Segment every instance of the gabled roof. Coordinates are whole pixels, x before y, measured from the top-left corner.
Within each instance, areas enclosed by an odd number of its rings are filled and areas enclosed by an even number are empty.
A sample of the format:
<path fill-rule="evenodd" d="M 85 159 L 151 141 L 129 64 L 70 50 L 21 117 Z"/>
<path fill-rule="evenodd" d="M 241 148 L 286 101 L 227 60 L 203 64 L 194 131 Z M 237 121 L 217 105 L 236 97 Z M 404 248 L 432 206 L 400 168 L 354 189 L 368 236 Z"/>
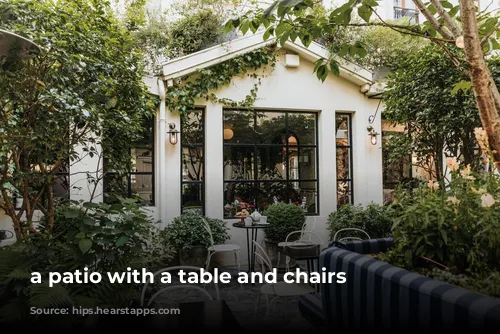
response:
<path fill-rule="evenodd" d="M 251 35 L 244 36 L 204 50 L 168 61 L 162 65 L 162 79 L 166 81 L 184 76 L 197 71 L 197 70 L 206 68 L 269 45 L 276 43 L 276 38 L 263 39 L 263 32 L 259 32 Z M 368 85 L 372 85 L 374 81 L 371 72 L 357 65 L 339 57 L 336 58 L 339 63 L 340 77 L 350 81 L 359 86 Z M 282 47 L 296 53 L 303 58 L 309 61 L 314 62 L 320 59 L 328 59 L 330 55 L 329 51 L 318 43 L 313 42 L 307 47 L 298 41 L 296 42 L 287 41 Z M 152 77 L 148 77 L 144 80 L 149 87 L 152 94 L 157 94 L 157 79 Z"/>

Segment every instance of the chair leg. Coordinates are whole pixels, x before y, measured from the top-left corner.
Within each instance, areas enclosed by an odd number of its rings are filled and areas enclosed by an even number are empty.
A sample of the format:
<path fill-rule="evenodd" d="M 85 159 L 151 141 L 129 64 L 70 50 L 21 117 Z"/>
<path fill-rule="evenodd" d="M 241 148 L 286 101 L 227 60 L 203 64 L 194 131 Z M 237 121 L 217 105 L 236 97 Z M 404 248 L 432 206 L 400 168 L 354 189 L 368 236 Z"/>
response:
<path fill-rule="evenodd" d="M 257 305 L 255 311 L 255 315 L 257 315 L 259 310 L 261 298 L 262 297 L 262 293 L 259 293 L 259 295 Z"/>
<path fill-rule="evenodd" d="M 211 258 L 215 253 L 216 252 L 208 251 L 207 256 L 206 264 L 206 268 L 205 268 L 207 272 L 209 270 L 210 262 L 211 262 Z"/>
<path fill-rule="evenodd" d="M 269 316 L 270 310 L 273 303 L 281 297 L 279 296 L 277 296 L 273 298 L 268 304 L 266 312 L 266 316 Z"/>

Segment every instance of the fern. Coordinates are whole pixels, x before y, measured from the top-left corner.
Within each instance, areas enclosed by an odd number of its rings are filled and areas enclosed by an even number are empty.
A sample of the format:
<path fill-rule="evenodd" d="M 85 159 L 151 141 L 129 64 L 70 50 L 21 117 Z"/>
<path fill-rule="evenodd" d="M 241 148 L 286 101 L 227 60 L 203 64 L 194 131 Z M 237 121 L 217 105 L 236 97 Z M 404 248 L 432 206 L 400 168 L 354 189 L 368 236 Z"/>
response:
<path fill-rule="evenodd" d="M 52 288 L 46 283 L 42 283 L 40 284 L 33 284 L 29 286 L 28 291 L 29 300 L 28 301 L 29 306 L 40 308 L 51 308 L 73 306 L 74 302 L 68 290 L 63 286 L 59 284 L 55 284 Z"/>

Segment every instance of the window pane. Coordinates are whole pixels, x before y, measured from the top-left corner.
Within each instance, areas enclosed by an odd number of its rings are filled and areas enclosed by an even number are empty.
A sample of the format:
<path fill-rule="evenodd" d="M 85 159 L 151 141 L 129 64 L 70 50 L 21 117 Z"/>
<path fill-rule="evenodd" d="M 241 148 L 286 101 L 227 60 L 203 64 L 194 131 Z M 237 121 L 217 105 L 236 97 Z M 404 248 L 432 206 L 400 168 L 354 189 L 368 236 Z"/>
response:
<path fill-rule="evenodd" d="M 275 112 L 257 112 L 256 142 L 258 144 L 274 144 L 285 145 L 286 143 L 285 138 L 286 134 L 285 121 L 285 113 Z"/>
<path fill-rule="evenodd" d="M 317 207 L 317 181 L 298 181 L 296 182 L 291 182 L 289 192 L 289 201 L 303 207 L 304 211 L 308 213 L 313 213 L 313 214 L 318 212 Z"/>
<path fill-rule="evenodd" d="M 288 202 L 289 195 L 288 192 L 289 188 L 286 181 L 280 182 L 260 182 L 256 185 L 258 186 L 257 193 L 256 201 L 260 207 L 264 203 L 270 204 L 274 202 L 274 197 L 276 197 L 278 201 Z"/>
<path fill-rule="evenodd" d="M 237 179 L 242 180 L 251 180 L 255 178 L 254 169 L 254 147 L 246 147 L 226 146 L 224 149 L 224 180 L 235 180 Z"/>
<path fill-rule="evenodd" d="M 316 148 L 305 148 L 293 149 L 293 148 L 289 150 L 289 156 L 288 156 L 290 172 L 289 173 L 289 180 L 303 179 L 307 180 L 316 179 L 317 176 L 316 171 Z"/>
<path fill-rule="evenodd" d="M 288 116 L 288 125 L 289 145 L 293 145 L 294 141 L 299 145 L 316 145 L 316 114 L 311 114 L 289 113 Z"/>
<path fill-rule="evenodd" d="M 350 148 L 344 148 L 340 147 L 342 148 L 337 148 L 337 179 L 351 179 L 350 158 Z"/>
<path fill-rule="evenodd" d="M 254 199 L 256 198 L 256 191 L 254 185 L 256 184 L 253 182 L 229 182 L 224 184 L 224 201 L 225 205 L 234 203 L 235 199 L 241 202 L 254 203 Z M 231 213 L 225 212 L 225 216 L 231 216 Z"/>
<path fill-rule="evenodd" d="M 132 167 L 131 172 L 153 172 L 153 153 L 151 147 L 135 147 L 131 149 Z"/>
<path fill-rule="evenodd" d="M 153 179 L 152 175 L 141 175 L 134 174 L 130 175 L 131 185 L 132 197 L 136 196 L 142 199 L 144 203 L 152 204 L 153 200 Z"/>
<path fill-rule="evenodd" d="M 189 112 L 182 116 L 181 133 L 181 137 L 182 145 L 203 144 L 203 115 L 204 114 L 202 110 L 195 110 Z"/>
<path fill-rule="evenodd" d="M 351 198 L 352 199 L 351 193 L 352 195 L 352 182 L 350 181 L 338 181 L 337 186 L 337 205 L 340 206 L 344 204 L 352 204 Z"/>
<path fill-rule="evenodd" d="M 228 110 L 224 110 L 224 143 L 236 143 L 249 144 L 254 143 L 254 115 L 253 111 Z"/>
<path fill-rule="evenodd" d="M 201 181 L 203 178 L 203 148 L 201 147 L 187 148 L 189 147 L 183 147 L 182 152 L 182 173 L 183 181 Z"/>
<path fill-rule="evenodd" d="M 278 179 L 279 180 L 286 179 L 286 171 L 285 167 L 286 155 L 286 148 L 284 147 L 266 146 L 268 147 L 258 147 L 257 149 L 258 157 L 257 161 L 258 165 L 258 179 L 261 180 L 274 179 L 272 180 Z"/>
<path fill-rule="evenodd" d="M 350 131 L 350 115 L 345 114 L 341 115 L 337 114 L 336 119 L 336 145 L 339 146 L 348 146 L 351 144 Z"/>
<path fill-rule="evenodd" d="M 203 213 L 203 188 L 202 183 L 188 183 L 182 185 L 182 213 L 186 212 L 186 210 L 194 211 L 201 214 Z"/>

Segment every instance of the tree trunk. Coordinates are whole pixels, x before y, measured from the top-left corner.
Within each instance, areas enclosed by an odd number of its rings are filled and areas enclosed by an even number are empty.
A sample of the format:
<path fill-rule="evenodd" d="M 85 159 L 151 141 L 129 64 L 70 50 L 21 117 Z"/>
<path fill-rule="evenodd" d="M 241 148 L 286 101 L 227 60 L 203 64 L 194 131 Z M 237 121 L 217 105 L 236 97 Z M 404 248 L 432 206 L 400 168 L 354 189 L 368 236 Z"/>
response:
<path fill-rule="evenodd" d="M 481 41 L 478 32 L 478 28 L 475 10 L 475 5 L 473 0 L 459 0 L 465 48 L 464 50 L 467 61 L 470 67 L 469 74 L 483 128 L 487 132 L 490 147 L 493 152 L 494 164 L 497 170 L 500 170 L 500 94 L 485 60 L 481 45 Z"/>

